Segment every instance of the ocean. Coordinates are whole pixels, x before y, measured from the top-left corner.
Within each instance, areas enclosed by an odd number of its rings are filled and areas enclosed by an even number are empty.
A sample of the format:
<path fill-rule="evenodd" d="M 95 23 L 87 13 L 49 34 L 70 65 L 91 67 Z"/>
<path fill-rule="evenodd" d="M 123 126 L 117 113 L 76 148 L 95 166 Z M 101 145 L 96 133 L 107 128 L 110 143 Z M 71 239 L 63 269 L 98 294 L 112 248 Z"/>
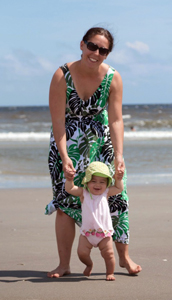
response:
<path fill-rule="evenodd" d="M 38 188 L 51 187 L 51 182 L 48 167 L 49 137 L 50 137 L 51 119 L 48 106 L 40 107 L 35 106 L 33 107 L 0 107 L 0 188 Z M 168 184 L 172 183 L 172 105 L 162 105 L 123 105 L 124 135 L 124 155 L 128 178 L 128 185 Z"/>

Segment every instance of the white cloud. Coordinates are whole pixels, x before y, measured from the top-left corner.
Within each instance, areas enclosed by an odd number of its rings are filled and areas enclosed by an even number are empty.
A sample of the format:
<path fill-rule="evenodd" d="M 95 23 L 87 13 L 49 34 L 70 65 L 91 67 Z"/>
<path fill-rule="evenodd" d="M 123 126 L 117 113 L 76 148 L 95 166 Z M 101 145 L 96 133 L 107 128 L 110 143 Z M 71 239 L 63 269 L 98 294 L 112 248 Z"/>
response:
<path fill-rule="evenodd" d="M 126 45 L 127 47 L 135 50 L 141 54 L 145 54 L 149 52 L 149 47 L 148 45 L 144 43 L 139 41 L 135 41 L 134 43 L 128 42 L 126 42 Z"/>
<path fill-rule="evenodd" d="M 53 64 L 47 60 L 43 58 L 39 57 L 37 59 L 40 64 L 41 67 L 42 65 L 42 67 L 45 71 L 52 72 L 54 71 L 54 64 Z"/>
<path fill-rule="evenodd" d="M 111 53 L 108 58 L 109 64 L 115 67 L 121 74 L 124 79 L 131 80 L 131 77 L 135 85 L 139 80 L 142 80 L 144 78 L 156 78 L 160 74 L 164 74 L 165 77 L 168 74 L 172 74 L 172 66 L 171 62 L 164 60 L 159 61 L 150 55 L 147 55 L 149 49 L 148 45 L 141 42 L 136 42 L 134 43 L 126 43 L 126 47 L 122 49 L 118 49 Z M 131 51 L 133 49 L 136 51 Z"/>
<path fill-rule="evenodd" d="M 110 57 L 109 57 L 111 61 L 113 61 L 116 65 L 116 63 L 121 65 L 125 65 L 131 62 L 131 56 L 130 58 L 126 50 L 124 49 L 122 50 L 114 51 L 111 55 L 110 53 Z"/>
<path fill-rule="evenodd" d="M 49 61 L 41 57 L 33 55 L 32 53 L 28 51 L 18 50 L 16 51 L 15 51 L 11 54 L 7 54 L 0 62 L 1 67 L 3 67 L 4 71 L 8 74 L 9 71 L 12 76 L 12 73 L 21 76 L 35 76 L 40 75 L 44 73 L 51 72 L 54 70 L 54 64 Z"/>
<path fill-rule="evenodd" d="M 63 55 L 59 55 L 57 64 L 59 65 L 56 65 L 57 68 L 65 63 L 69 62 L 76 61 L 79 59 L 80 59 L 78 55 L 76 54 L 61 54 Z"/>

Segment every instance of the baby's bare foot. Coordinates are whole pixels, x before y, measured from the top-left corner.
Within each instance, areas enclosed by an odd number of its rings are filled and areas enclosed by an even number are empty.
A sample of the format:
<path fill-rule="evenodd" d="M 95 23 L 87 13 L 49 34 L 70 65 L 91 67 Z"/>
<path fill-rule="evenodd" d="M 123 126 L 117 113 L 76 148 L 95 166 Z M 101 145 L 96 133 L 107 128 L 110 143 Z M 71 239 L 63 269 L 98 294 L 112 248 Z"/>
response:
<path fill-rule="evenodd" d="M 115 278 L 114 274 L 107 274 L 106 276 L 106 280 L 109 281 L 114 281 L 115 279 Z"/>
<path fill-rule="evenodd" d="M 66 269 L 59 266 L 58 267 L 50 272 L 47 273 L 47 276 L 50 278 L 57 278 L 61 277 L 65 275 L 67 275 L 71 273 L 70 270 L 70 268 L 66 268 Z"/>
<path fill-rule="evenodd" d="M 120 266 L 124 268 L 126 268 L 129 273 L 129 274 L 133 275 L 139 273 L 142 269 L 140 265 L 138 265 L 131 260 L 129 256 L 127 259 L 126 257 L 126 259 L 122 261 L 122 259 L 120 262 Z"/>
<path fill-rule="evenodd" d="M 87 266 L 84 271 L 83 274 L 88 277 L 89 276 L 91 275 L 92 267 L 93 269 L 93 264 L 88 266 Z"/>

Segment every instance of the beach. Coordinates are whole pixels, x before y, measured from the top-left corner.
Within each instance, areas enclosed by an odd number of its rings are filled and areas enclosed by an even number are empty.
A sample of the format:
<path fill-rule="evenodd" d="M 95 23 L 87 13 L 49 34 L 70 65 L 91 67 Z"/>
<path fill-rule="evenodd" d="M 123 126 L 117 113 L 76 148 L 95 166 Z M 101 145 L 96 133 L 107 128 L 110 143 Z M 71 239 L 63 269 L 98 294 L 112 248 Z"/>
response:
<path fill-rule="evenodd" d="M 92 275 L 88 278 L 83 275 L 84 266 L 79 260 L 76 253 L 79 233 L 79 228 L 76 226 L 76 235 L 73 247 L 71 261 L 71 274 L 67 276 L 57 279 L 53 279 L 47 278 L 46 273 L 56 267 L 58 263 L 54 226 L 55 214 L 48 216 L 44 216 L 44 207 L 52 196 L 51 188 L 46 188 L 0 189 L 0 203 L 1 207 L 0 222 L 1 249 L 0 262 L 1 269 L 0 274 L 0 299 L 3 300 L 59 300 L 86 299 L 90 300 L 94 299 L 147 300 L 171 300 L 172 264 L 172 258 L 171 254 L 172 244 L 172 208 L 171 203 L 172 185 L 163 183 L 154 185 L 128 185 L 128 191 L 130 202 L 130 255 L 133 260 L 142 266 L 142 272 L 136 276 L 129 276 L 126 270 L 119 267 L 117 254 L 115 249 L 116 265 L 115 272 L 116 282 L 109 282 L 105 281 L 105 265 L 98 249 L 93 249 L 92 253 L 92 257 L 94 264 Z"/>
<path fill-rule="evenodd" d="M 93 249 L 92 254 L 94 265 L 92 275 L 88 278 L 83 275 L 84 266 L 77 257 L 77 247 L 80 228 L 76 227 L 76 236 L 72 250 L 71 265 L 71 274 L 58 279 L 48 279 L 46 274 L 58 265 L 58 259 L 54 225 L 55 219 L 55 213 L 50 216 L 44 216 L 44 208 L 52 199 L 51 181 L 48 168 L 48 159 L 51 119 L 48 107 L 18 107 L 0 108 L 0 203 L 1 207 L 0 220 L 0 234 L 1 238 L 0 249 L 0 300 L 62 300 L 83 299 L 94 300 L 98 299 L 143 300 L 171 300 L 172 264 L 171 252 L 172 246 L 172 208 L 171 204 L 172 184 L 172 165 L 171 160 L 172 138 L 172 105 L 131 105 L 123 107 L 124 131 L 124 155 L 128 176 L 127 184 L 130 203 L 129 217 L 130 221 L 130 255 L 133 260 L 142 266 L 142 272 L 136 276 L 129 276 L 126 270 L 119 267 L 117 253 L 115 249 L 116 265 L 115 272 L 116 282 L 105 282 L 105 265 L 98 249 Z M 134 131 L 130 130 L 134 125 Z"/>

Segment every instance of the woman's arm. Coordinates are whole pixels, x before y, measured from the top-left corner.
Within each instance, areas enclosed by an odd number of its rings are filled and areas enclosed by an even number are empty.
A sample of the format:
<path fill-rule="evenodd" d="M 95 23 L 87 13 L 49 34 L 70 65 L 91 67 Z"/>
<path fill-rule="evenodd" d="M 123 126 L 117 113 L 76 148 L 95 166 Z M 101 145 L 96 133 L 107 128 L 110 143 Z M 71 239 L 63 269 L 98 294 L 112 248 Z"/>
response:
<path fill-rule="evenodd" d="M 68 193 L 74 196 L 78 196 L 78 197 L 82 198 L 83 194 L 83 188 L 81 187 L 79 187 L 75 185 L 74 184 L 73 180 L 71 181 L 72 180 L 68 180 L 66 179 L 65 185 L 65 189 L 67 192 Z"/>
<path fill-rule="evenodd" d="M 70 179 L 71 177 L 75 172 L 72 161 L 71 160 L 68 156 L 66 144 L 65 118 L 66 100 L 66 82 L 62 70 L 59 68 L 55 73 L 53 76 L 50 86 L 49 97 L 49 105 L 53 128 L 53 132 L 56 143 L 63 165 L 63 169 L 65 177 Z"/>
<path fill-rule="evenodd" d="M 114 149 L 115 157 L 115 168 L 118 175 L 121 174 L 121 178 L 122 178 L 124 173 L 125 167 L 123 159 L 123 144 L 124 128 L 122 114 L 122 101 L 123 87 L 122 80 L 120 75 L 116 70 L 115 72 L 112 81 L 110 91 L 108 106 L 108 114 L 110 133 L 112 144 Z"/>

